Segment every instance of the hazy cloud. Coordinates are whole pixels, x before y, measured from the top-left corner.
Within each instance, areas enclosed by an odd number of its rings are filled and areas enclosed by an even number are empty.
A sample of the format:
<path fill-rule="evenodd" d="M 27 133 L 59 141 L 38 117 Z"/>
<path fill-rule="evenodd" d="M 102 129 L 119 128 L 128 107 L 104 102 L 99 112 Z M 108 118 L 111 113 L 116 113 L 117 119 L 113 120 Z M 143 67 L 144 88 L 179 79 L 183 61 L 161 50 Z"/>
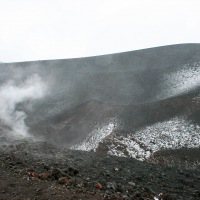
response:
<path fill-rule="evenodd" d="M 166 1 L 154 0 L 94 0 L 77 0 L 73 1 L 69 0 L 45 0 L 41 1 L 37 0 L 20 0 L 16 1 L 8 0 L 0 0 L 0 57 L 0 61 L 4 62 L 8 62 L 29 60 L 50 59 L 76 57 L 80 57 L 118 52 L 158 46 L 179 43 L 200 43 L 200 0 L 170 0 Z"/>

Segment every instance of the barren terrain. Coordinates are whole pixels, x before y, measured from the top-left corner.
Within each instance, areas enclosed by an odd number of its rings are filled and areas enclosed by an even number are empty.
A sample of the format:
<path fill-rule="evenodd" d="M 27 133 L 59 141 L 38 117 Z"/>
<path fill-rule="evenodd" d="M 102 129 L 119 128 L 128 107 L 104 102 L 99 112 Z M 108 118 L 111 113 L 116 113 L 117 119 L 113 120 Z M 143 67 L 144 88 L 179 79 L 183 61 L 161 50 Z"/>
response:
<path fill-rule="evenodd" d="M 0 90 L 0 199 L 80 199 L 164 199 L 200 199 L 200 109 L 200 44 L 182 44 L 108 55 L 85 58 L 15 63 L 0 63 Z"/>

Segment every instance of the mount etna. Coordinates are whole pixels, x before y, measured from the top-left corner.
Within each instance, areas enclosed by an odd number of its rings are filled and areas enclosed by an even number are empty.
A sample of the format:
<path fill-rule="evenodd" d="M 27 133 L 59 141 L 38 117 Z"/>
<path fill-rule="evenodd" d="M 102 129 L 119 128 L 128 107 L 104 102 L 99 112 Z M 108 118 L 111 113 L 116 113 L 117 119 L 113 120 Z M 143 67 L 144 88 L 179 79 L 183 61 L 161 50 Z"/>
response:
<path fill-rule="evenodd" d="M 121 53 L 83 58 L 12 63 L 0 63 L 0 135 L 1 142 L 0 147 L 2 175 L 1 173 L 0 195 L 1 199 L 200 199 L 200 149 L 200 44 L 181 44 Z"/>

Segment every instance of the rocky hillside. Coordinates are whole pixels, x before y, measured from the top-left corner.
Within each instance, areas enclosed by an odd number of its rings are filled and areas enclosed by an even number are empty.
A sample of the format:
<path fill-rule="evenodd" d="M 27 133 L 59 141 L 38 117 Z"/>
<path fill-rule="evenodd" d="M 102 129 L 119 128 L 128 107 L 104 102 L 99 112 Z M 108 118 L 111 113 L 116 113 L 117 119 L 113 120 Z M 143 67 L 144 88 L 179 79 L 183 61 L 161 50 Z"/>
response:
<path fill-rule="evenodd" d="M 1 199 L 67 199 L 97 199 L 200 199 L 199 187 L 200 181 L 199 176 L 200 112 L 200 44 L 182 44 L 95 57 L 61 60 L 40 61 L 17 63 L 0 63 L 0 71 L 0 158 L 1 178 L 0 185 Z"/>
<path fill-rule="evenodd" d="M 68 147 L 73 149 L 101 151 L 115 155 L 135 157 L 143 160 L 147 158 L 153 153 L 161 149 L 171 148 L 175 149 L 185 147 L 198 147 L 200 138 L 199 134 L 199 94 L 200 72 L 200 44 L 182 44 L 116 54 L 86 58 L 16 63 L 6 64 L 0 64 L 1 72 L 0 81 L 2 98 L 0 102 L 4 110 L 0 113 L 0 117 L 2 126 L 24 135 L 30 134 L 36 137 L 59 146 Z"/>

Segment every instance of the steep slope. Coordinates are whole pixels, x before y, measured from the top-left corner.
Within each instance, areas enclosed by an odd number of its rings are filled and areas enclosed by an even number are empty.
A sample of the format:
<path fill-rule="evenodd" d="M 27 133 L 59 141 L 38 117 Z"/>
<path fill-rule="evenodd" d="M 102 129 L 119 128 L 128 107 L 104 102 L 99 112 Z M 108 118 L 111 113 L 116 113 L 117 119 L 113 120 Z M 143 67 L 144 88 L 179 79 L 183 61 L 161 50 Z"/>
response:
<path fill-rule="evenodd" d="M 22 88 L 23 84 L 29 82 L 25 80 L 36 73 L 39 78 L 37 82 L 42 82 L 45 86 L 45 91 L 42 98 L 27 98 L 16 102 L 10 115 L 14 114 L 16 121 L 19 114 L 23 113 L 21 120 L 29 129 L 29 133 L 37 137 L 55 144 L 77 149 L 102 151 L 116 155 L 138 157 L 141 159 L 149 158 L 150 154 L 163 148 L 180 148 L 184 146 L 193 147 L 198 147 L 200 118 L 199 116 L 200 70 L 200 44 L 181 44 L 123 53 L 85 58 L 60 60 L 14 63 L 8 64 L 4 63 L 0 65 L 1 74 L 0 79 L 1 88 L 8 86 L 8 81 L 12 80 L 12 84 Z M 5 119 L 1 119 L 1 123 L 11 128 L 11 123 L 5 123 Z M 166 144 L 166 141 L 171 144 L 175 139 L 177 143 L 171 146 Z M 181 138 L 190 142 L 185 144 Z M 18 93 L 11 97 L 13 98 L 17 97 Z M 41 92 L 33 90 L 37 94 Z M 198 139 L 193 141 L 191 137 Z M 184 135 L 183 132 L 189 133 Z"/>

